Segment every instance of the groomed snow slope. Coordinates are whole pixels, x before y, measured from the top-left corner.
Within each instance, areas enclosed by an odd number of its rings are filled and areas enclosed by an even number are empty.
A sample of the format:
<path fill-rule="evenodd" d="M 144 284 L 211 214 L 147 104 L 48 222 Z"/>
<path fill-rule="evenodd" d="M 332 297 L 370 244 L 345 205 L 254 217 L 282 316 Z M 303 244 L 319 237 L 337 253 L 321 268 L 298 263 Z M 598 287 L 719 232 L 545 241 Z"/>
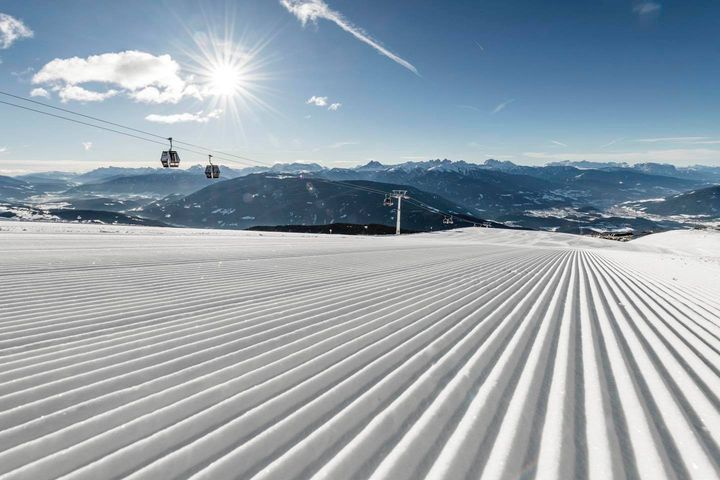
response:
<path fill-rule="evenodd" d="M 702 265 L 709 279 L 720 271 L 720 264 L 663 245 L 662 237 L 623 244 L 558 234 L 471 229 L 436 234 L 375 238 L 31 224 L 0 221 L 0 479 L 205 478 L 391 478 L 717 478 L 720 474 L 720 282 L 692 286 L 677 275 L 689 265 Z"/>

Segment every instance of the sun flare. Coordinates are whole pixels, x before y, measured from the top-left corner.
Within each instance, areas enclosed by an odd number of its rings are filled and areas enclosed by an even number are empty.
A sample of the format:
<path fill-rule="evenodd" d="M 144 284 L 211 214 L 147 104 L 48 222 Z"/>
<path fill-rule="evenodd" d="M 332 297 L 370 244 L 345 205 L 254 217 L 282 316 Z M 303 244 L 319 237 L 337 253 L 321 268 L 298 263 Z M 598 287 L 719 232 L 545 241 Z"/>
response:
<path fill-rule="evenodd" d="M 210 32 L 195 32 L 192 37 L 193 43 L 190 48 L 181 48 L 190 61 L 183 68 L 191 74 L 198 88 L 196 97 L 207 102 L 207 108 L 221 111 L 233 125 L 243 130 L 243 119 L 256 118 L 260 111 L 275 111 L 261 98 L 271 93 L 267 84 L 271 77 L 265 69 L 271 60 L 264 51 L 269 41 L 250 42 L 244 37 L 237 38 L 230 27 L 223 36 Z"/>
<path fill-rule="evenodd" d="M 223 97 L 233 97 L 243 92 L 243 72 L 240 66 L 227 63 L 212 66 L 208 74 L 209 81 L 208 90 L 211 95 Z"/>

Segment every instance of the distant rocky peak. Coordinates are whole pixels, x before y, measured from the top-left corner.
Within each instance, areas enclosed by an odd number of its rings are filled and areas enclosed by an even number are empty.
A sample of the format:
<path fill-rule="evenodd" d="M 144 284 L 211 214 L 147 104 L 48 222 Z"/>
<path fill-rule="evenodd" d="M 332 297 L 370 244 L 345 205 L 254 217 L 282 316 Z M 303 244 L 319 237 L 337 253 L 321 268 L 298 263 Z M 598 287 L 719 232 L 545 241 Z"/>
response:
<path fill-rule="evenodd" d="M 506 171 L 511 171 L 519 167 L 511 161 L 502 161 L 494 159 L 488 159 L 483 163 L 483 167 L 495 170 Z"/>
<path fill-rule="evenodd" d="M 356 167 L 355 170 L 362 171 L 377 171 L 386 169 L 386 167 L 381 163 L 377 161 L 373 160 L 372 160 L 367 163 L 367 164 Z"/>

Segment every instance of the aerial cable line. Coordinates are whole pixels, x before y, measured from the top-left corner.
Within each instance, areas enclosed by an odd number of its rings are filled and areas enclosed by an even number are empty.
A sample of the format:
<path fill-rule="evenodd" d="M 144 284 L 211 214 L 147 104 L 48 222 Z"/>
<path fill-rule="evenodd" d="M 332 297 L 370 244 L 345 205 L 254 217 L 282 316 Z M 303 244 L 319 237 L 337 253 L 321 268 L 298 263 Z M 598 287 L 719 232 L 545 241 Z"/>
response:
<path fill-rule="evenodd" d="M 150 142 L 164 145 L 168 137 L 114 122 L 108 121 L 98 117 L 84 114 L 68 109 L 55 106 L 49 104 L 13 94 L 0 90 L 0 94 L 31 103 L 103 123 L 138 133 L 163 140 L 163 142 L 155 140 L 148 139 L 105 127 L 59 115 L 7 102 L 1 101 L 0 102 L 4 104 L 69 121 L 115 133 Z M 271 166 L 270 164 L 247 157 L 227 153 L 203 146 L 178 140 L 173 138 L 174 143 L 200 149 L 205 151 L 218 153 L 223 156 L 228 156 L 264 165 Z M 345 185 L 351 188 L 366 190 L 385 195 L 387 192 L 382 191 L 358 185 L 350 185 L 338 180 L 330 182 L 337 184 Z M 195 151 L 184 147 L 183 150 L 193 153 L 205 156 L 205 153 Z M 214 157 L 230 162 L 237 163 L 230 159 L 215 155 Z M 311 177 L 316 180 L 322 180 L 316 177 Z"/>
<path fill-rule="evenodd" d="M 348 186 L 354 186 L 363 190 L 383 195 L 387 194 L 387 192 L 371 188 L 372 187 L 366 187 L 362 185 L 348 184 L 341 181 L 337 182 L 339 183 Z"/>
<path fill-rule="evenodd" d="M 96 128 L 105 131 L 122 135 L 151 143 L 162 145 L 166 143 L 155 140 L 130 133 L 79 120 L 64 116 L 13 103 L 0 100 L 0 104 L 6 105 L 33 112 L 82 125 Z M 181 150 L 185 151 L 206 157 L 207 153 L 184 147 Z M 214 158 L 218 158 L 222 160 L 244 166 L 248 166 L 247 165 L 228 158 L 217 156 Z M 168 140 L 164 137 L 159 137 L 165 140 Z"/>
<path fill-rule="evenodd" d="M 412 197 L 406 200 L 416 206 L 424 209 L 432 213 L 446 217 L 450 217 L 452 219 L 456 219 L 463 222 L 474 225 L 477 225 L 477 222 L 473 222 L 469 220 L 463 219 L 461 215 L 449 213 L 428 205 Z"/>
<path fill-rule="evenodd" d="M 0 94 L 20 100 L 67 113 L 124 129 L 166 141 L 168 137 L 107 120 L 94 116 L 81 113 L 68 109 L 51 105 L 46 103 L 13 94 L 0 90 Z M 272 166 L 269 163 L 243 156 L 228 153 L 209 148 L 199 145 L 182 141 L 176 139 L 174 143 L 213 152 L 225 156 L 233 157 L 250 162 L 268 166 Z M 35 112 L 47 114 L 48 113 L 5 102 L 1 102 L 6 104 L 28 109 Z M 71 121 L 75 120 L 60 116 L 56 118 L 63 118 Z M 82 122 L 82 124 L 100 127 L 98 126 Z M 193 151 L 186 148 L 186 151 Z M 228 162 L 233 160 L 225 159 Z M 115 131 L 115 133 L 124 133 Z M 217 158 L 222 158 L 216 155 Z"/>
<path fill-rule="evenodd" d="M 13 103 L 0 100 L 0 104 L 6 105 L 78 124 L 93 127 L 105 131 L 122 135 L 155 144 L 164 145 L 166 143 L 130 133 L 57 114 Z M 94 120 L 99 121 L 142 133 L 167 140 L 167 138 L 139 130 L 130 128 L 123 125 L 105 121 L 98 118 L 76 113 L 68 110 L 27 99 L 28 101 L 62 111 L 82 116 Z M 356 189 L 385 195 L 385 193 L 365 187 L 348 185 L 340 181 L 335 182 L 314 177 L 304 177 L 300 175 L 291 175 L 296 178 L 305 178 L 328 183 L 333 183 Z M 184 147 L 181 150 L 207 157 L 206 153 Z M 215 155 L 214 158 L 241 165 L 246 166 L 246 165 L 231 159 Z M 196 146 L 207 151 L 217 151 L 213 149 L 208 149 L 201 146 Z M 175 140 L 175 143 L 188 144 L 186 143 Z M 24 98 L 13 95 L 9 95 L 18 98 L 22 99 Z M 0 94 L 5 94 L 5 92 L 0 91 Z"/>
<path fill-rule="evenodd" d="M 320 177 L 304 177 L 306 178 L 322 182 L 336 184 L 341 185 L 358 190 L 365 191 L 382 195 L 387 195 L 387 192 L 360 185 L 353 184 L 349 184 L 342 181 L 337 181 L 319 178 Z"/>
<path fill-rule="evenodd" d="M 160 135 L 102 119 L 98 117 L 88 115 L 23 97 L 0 90 L 0 94 L 48 108 L 88 119 L 141 134 L 151 138 L 148 138 L 96 124 L 41 110 L 0 100 L 0 104 L 9 106 L 90 127 L 159 145 L 165 145 L 164 141 L 169 139 Z M 268 163 L 242 156 L 231 154 L 191 143 L 175 140 L 177 144 L 186 145 L 181 150 L 206 157 L 207 153 L 198 151 L 187 147 L 199 148 L 203 150 L 220 154 L 213 157 L 221 160 L 244 166 L 248 165 L 226 157 L 233 157 L 250 162 L 268 166 L 273 166 Z M 305 179 L 343 186 L 350 189 L 387 196 L 387 192 L 360 185 L 346 183 L 339 180 L 335 181 L 316 177 L 308 177 L 301 174 L 291 175 L 294 178 Z M 429 206 L 411 197 L 403 197 L 410 203 L 435 214 L 442 215 L 451 219 L 455 218 L 466 223 L 475 225 L 476 223 Z M 153 138 L 163 139 L 162 142 Z"/>
<path fill-rule="evenodd" d="M 30 111 L 52 117 L 77 123 L 82 125 L 89 126 L 103 130 L 123 135 L 152 143 L 164 145 L 164 142 L 158 141 L 121 131 L 79 120 L 48 112 L 0 100 L 0 104 L 2 104 Z"/>
<path fill-rule="evenodd" d="M 387 195 L 387 192 L 373 189 L 352 184 L 348 184 L 341 181 L 336 181 L 322 178 L 318 177 L 306 176 L 302 174 L 287 174 L 287 175 L 298 179 L 302 179 L 335 185 L 368 193 L 372 193 L 380 195 Z"/>
<path fill-rule="evenodd" d="M 5 92 L 0 90 L 0 94 L 20 100 L 28 102 L 45 107 L 93 120 L 139 133 L 149 136 L 158 138 L 164 140 L 168 139 L 166 137 L 117 123 L 112 122 L 93 116 L 84 114 L 67 109 L 55 106 L 42 102 Z"/>
<path fill-rule="evenodd" d="M 30 102 L 45 106 L 98 121 L 141 133 L 151 136 L 163 139 L 164 141 L 160 141 L 107 127 L 57 114 L 13 103 L 0 100 L 0 104 L 6 105 L 32 112 L 62 120 L 63 120 L 117 134 L 159 145 L 165 145 L 165 142 L 168 138 L 153 134 L 112 122 L 108 122 L 98 118 L 76 113 L 68 110 L 27 99 Z M 215 155 L 214 158 L 244 166 L 248 164 L 238 162 L 232 159 L 226 158 L 222 156 Z M 183 146 L 181 150 L 185 151 L 206 157 L 207 153 L 191 149 Z M 203 150 L 217 152 L 216 150 L 194 145 L 194 146 Z M 192 145 L 184 142 L 174 140 L 175 142 L 187 145 Z M 250 159 L 246 159 L 258 163 L 262 162 Z M 0 94 L 5 94 L 5 92 L 0 91 Z M 23 97 L 11 96 L 22 99 Z M 246 157 L 239 157 L 244 159 Z"/>
<path fill-rule="evenodd" d="M 306 178 L 309 180 L 314 180 L 322 182 L 336 184 L 345 186 L 349 188 L 375 193 L 379 195 L 388 195 L 388 192 L 361 185 L 345 183 L 345 181 L 339 180 L 334 180 L 324 179 L 320 177 L 313 177 L 309 176 L 305 177 L 301 176 L 298 178 Z M 363 181 L 362 179 L 357 181 Z"/>
<path fill-rule="evenodd" d="M 200 148 L 223 156 L 228 156 L 243 160 L 250 162 L 272 167 L 273 165 L 269 163 L 257 160 L 247 157 L 228 153 L 213 149 L 207 148 L 201 146 L 186 142 L 180 141 L 176 141 L 176 143 L 196 148 Z M 222 157 L 215 155 L 215 157 L 223 159 Z M 225 159 L 227 161 L 233 161 Z M 240 162 L 234 162 L 238 164 Z"/>
<path fill-rule="evenodd" d="M 404 199 L 409 203 L 436 215 L 448 218 L 453 218 L 471 225 L 477 225 L 477 223 L 463 218 L 457 214 L 454 214 L 429 205 L 411 196 L 405 196 Z M 310 180 L 343 186 L 355 190 L 387 196 L 393 197 L 393 194 L 361 185 L 346 183 L 340 180 L 331 180 L 315 177 L 297 177 L 300 178 L 306 178 Z"/>
<path fill-rule="evenodd" d="M 404 199 L 408 202 L 431 213 L 445 217 L 455 218 L 469 224 L 475 225 L 478 223 L 464 219 L 456 214 L 444 211 L 428 205 L 415 198 L 409 196 L 405 196 Z M 349 188 L 385 196 L 393 196 L 386 191 L 382 191 L 356 184 L 349 184 L 342 181 L 336 181 L 318 178 L 319 177 L 303 177 L 308 179 L 333 184 L 338 184 Z"/>
<path fill-rule="evenodd" d="M 443 217 L 443 223 L 448 224 L 452 224 L 454 219 L 474 226 L 478 223 L 463 218 L 457 214 L 453 214 L 437 208 L 428 205 L 415 198 L 405 195 L 403 197 L 407 202 L 428 212 Z M 336 181 L 324 179 L 316 177 L 303 177 L 301 176 L 297 178 L 306 178 L 309 180 L 313 180 L 330 184 L 338 184 L 342 186 L 364 192 L 373 193 L 387 197 L 397 198 L 394 190 L 392 194 L 360 185 L 345 183 L 341 181 Z"/>

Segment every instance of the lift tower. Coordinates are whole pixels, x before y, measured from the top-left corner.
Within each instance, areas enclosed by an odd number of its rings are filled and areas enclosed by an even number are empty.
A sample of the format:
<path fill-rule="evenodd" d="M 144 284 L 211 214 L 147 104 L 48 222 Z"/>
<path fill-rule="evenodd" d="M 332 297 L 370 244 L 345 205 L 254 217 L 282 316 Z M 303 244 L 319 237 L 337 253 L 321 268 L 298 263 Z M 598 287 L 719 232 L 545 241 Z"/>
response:
<path fill-rule="evenodd" d="M 396 198 L 398 202 L 397 208 L 396 229 L 396 235 L 400 235 L 401 231 L 401 207 L 403 199 L 408 199 L 409 197 L 406 190 L 394 190 L 390 197 Z"/>

